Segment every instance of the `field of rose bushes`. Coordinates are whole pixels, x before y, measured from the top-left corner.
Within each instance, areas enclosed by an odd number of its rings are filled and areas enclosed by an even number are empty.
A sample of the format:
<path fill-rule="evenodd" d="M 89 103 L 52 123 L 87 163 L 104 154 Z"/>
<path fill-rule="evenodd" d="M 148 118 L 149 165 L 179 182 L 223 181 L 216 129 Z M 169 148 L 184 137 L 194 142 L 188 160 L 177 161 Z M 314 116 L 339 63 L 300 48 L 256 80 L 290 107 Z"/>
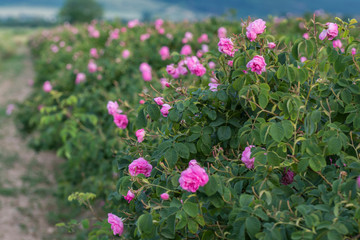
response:
<path fill-rule="evenodd" d="M 295 19 L 248 19 L 237 23 L 214 18 L 201 22 L 172 23 L 159 19 L 152 23 L 144 23 L 134 20 L 125 24 L 94 21 L 86 25 L 65 25 L 36 34 L 30 42 L 37 76 L 33 83 L 34 93 L 18 107 L 17 124 L 22 133 L 31 134 L 31 146 L 38 150 L 52 149 L 65 159 L 58 181 L 58 196 L 85 205 L 96 217 L 79 223 L 92 239 L 359 239 L 360 210 L 357 178 L 360 174 L 360 94 L 358 29 L 356 19 L 343 20 L 313 15 Z M 93 202 L 103 201 L 103 207 L 94 211 Z M 76 222 L 58 224 L 72 229 Z"/>

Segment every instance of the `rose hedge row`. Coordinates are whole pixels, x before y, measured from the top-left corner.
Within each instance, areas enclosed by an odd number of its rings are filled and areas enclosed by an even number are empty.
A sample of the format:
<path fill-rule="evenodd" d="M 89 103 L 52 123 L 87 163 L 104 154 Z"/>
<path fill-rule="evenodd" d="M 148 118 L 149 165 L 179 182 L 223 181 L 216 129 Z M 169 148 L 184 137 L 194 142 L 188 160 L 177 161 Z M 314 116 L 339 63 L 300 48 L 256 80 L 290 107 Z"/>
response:
<path fill-rule="evenodd" d="M 231 40 L 221 39 L 218 44 L 220 53 L 207 55 L 199 61 L 205 62 L 211 59 L 217 67 L 208 86 L 209 80 L 192 75 L 192 85 L 177 79 L 171 80 L 172 88 L 158 94 L 138 108 L 135 126 L 141 130 L 141 135 L 127 139 L 128 148 L 118 153 L 117 159 L 120 177 L 117 183 L 117 190 L 110 195 L 113 202 L 108 220 L 115 235 L 120 235 L 127 239 L 343 239 L 357 239 L 359 235 L 359 197 L 356 180 L 360 172 L 360 123 L 359 119 L 360 95 L 358 43 L 350 34 L 356 21 L 345 22 L 337 18 L 337 23 L 322 24 L 311 20 L 304 25 L 308 30 L 306 39 L 298 39 L 292 44 L 287 45 L 275 40 L 275 46 L 269 42 L 275 39 L 263 31 L 267 25 L 261 20 L 245 23 L 242 31 L 235 32 Z M 193 60 L 186 57 L 181 57 L 187 64 Z M 168 111 L 163 109 L 165 104 L 172 106 Z M 104 224 L 102 229 L 109 229 L 110 225 Z"/>

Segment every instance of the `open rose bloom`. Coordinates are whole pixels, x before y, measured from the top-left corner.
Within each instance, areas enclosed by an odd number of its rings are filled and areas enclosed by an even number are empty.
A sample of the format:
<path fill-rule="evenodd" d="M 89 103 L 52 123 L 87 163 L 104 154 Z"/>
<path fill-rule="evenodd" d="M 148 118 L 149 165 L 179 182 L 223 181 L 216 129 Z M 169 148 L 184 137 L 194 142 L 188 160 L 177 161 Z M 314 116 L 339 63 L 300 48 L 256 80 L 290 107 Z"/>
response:
<path fill-rule="evenodd" d="M 196 192 L 200 186 L 205 186 L 209 180 L 209 177 L 204 168 L 200 167 L 196 160 L 191 160 L 189 163 L 189 167 L 181 173 L 181 175 L 179 179 L 179 181 L 181 188 L 190 192 Z"/>
<path fill-rule="evenodd" d="M 319 39 L 324 40 L 327 36 L 328 38 L 328 40 L 333 40 L 338 34 L 338 27 L 336 23 L 332 23 L 328 22 L 327 24 L 326 22 L 326 29 L 325 29 L 320 33 L 319 38 Z"/>
<path fill-rule="evenodd" d="M 124 228 L 124 225 L 122 219 L 115 215 L 111 213 L 108 213 L 108 223 L 112 224 L 111 225 L 111 228 L 113 232 L 114 235 L 118 235 L 121 236 L 123 232 Z"/>
<path fill-rule="evenodd" d="M 265 68 L 267 64 L 266 65 L 265 59 L 261 56 L 257 55 L 255 56 L 254 56 L 252 60 L 251 60 L 247 63 L 246 67 L 251 69 L 252 72 L 256 72 L 257 74 L 261 74 L 262 72 L 266 72 L 266 68 Z"/>
<path fill-rule="evenodd" d="M 143 158 L 139 158 L 135 160 L 129 165 L 129 172 L 131 176 L 136 176 L 139 174 L 143 174 L 146 176 L 144 177 L 149 177 L 151 174 L 152 169 L 152 165 L 146 160 Z"/>

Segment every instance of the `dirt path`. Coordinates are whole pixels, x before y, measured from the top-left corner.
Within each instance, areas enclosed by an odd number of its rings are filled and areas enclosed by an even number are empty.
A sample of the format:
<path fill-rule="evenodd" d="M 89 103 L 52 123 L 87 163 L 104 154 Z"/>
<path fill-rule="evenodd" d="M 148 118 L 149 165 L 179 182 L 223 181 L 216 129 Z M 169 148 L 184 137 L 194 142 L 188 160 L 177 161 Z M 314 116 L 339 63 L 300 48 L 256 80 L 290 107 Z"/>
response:
<path fill-rule="evenodd" d="M 0 72 L 0 240 L 40 240 L 54 232 L 55 228 L 49 225 L 47 220 L 47 216 L 55 206 L 56 202 L 53 196 L 56 188 L 54 177 L 54 172 L 60 161 L 53 153 L 37 153 L 27 147 L 26 141 L 20 136 L 15 127 L 12 117 L 5 114 L 6 105 L 23 100 L 32 91 L 27 81 L 34 78 L 34 74 L 30 57 L 29 52 L 25 44 L 26 38 L 14 36 L 14 40 L 18 46 L 16 50 L 16 59 L 11 59 L 17 67 L 11 70 Z M 21 69 L 21 71 L 13 70 L 15 69 Z"/>

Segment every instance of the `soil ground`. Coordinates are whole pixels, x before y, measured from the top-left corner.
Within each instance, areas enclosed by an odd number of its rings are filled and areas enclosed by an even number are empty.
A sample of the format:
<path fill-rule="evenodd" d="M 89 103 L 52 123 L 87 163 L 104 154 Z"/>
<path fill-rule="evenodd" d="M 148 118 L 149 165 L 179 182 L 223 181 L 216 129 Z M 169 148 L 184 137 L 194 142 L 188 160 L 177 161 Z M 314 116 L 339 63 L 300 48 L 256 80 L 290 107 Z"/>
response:
<path fill-rule="evenodd" d="M 49 239 L 44 236 L 51 236 L 55 231 L 55 227 L 48 223 L 48 217 L 57 206 L 54 196 L 56 189 L 56 184 L 54 176 L 55 171 L 62 160 L 56 157 L 54 153 L 48 152 L 37 153 L 27 147 L 27 141 L 16 130 L 14 123 L 13 115 L 6 115 L 6 109 L 8 105 L 24 100 L 31 91 L 28 81 L 34 78 L 34 73 L 29 51 L 26 45 L 27 38 L 29 33 L 12 34 L 9 40 L 11 44 L 2 48 L 9 51 L 11 56 L 5 59 L 0 59 L 0 239 L 5 240 L 32 240 Z M 2 35 L 0 30 L 0 39 Z"/>

